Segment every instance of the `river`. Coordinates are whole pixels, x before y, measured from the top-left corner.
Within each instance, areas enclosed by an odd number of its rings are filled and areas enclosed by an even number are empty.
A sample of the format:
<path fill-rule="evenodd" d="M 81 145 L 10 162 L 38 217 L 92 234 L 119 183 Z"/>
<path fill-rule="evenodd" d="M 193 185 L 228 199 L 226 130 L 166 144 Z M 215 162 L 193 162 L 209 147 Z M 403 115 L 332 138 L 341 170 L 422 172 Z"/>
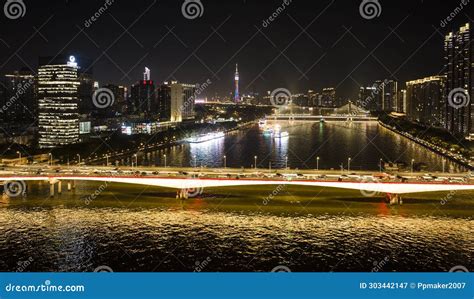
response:
<path fill-rule="evenodd" d="M 455 266 L 463 266 L 473 271 L 472 255 L 474 251 L 473 193 L 465 191 L 405 195 L 403 205 L 389 206 L 382 201 L 383 193 L 369 198 L 360 192 L 326 188 L 264 186 L 205 189 L 199 196 L 185 201 L 177 200 L 174 191 L 155 187 L 79 181 L 76 189 L 49 198 L 49 186 L 46 182 L 28 183 L 27 196 L 10 198 L 3 196 L 0 202 L 0 271 L 93 271 L 99 267 L 119 271 L 269 271 L 276 267 L 297 271 L 448 271 Z M 288 155 L 288 166 L 294 168 L 316 168 L 316 156 L 320 157 L 320 168 L 336 168 L 350 156 L 353 169 L 378 169 L 378 159 L 408 161 L 412 159 L 425 162 L 430 170 L 439 170 L 442 164 L 441 157 L 373 123 L 359 123 L 348 126 L 343 123 L 281 124 L 291 134 L 287 139 L 274 140 L 263 135 L 258 127 L 228 135 L 224 138 L 200 144 L 185 144 L 141 155 L 140 164 L 160 164 L 165 153 L 171 165 L 222 166 L 224 154 L 229 167 L 251 166 L 256 154 L 258 167 L 284 167 Z M 446 163 L 450 170 L 457 170 L 456 164 Z"/>

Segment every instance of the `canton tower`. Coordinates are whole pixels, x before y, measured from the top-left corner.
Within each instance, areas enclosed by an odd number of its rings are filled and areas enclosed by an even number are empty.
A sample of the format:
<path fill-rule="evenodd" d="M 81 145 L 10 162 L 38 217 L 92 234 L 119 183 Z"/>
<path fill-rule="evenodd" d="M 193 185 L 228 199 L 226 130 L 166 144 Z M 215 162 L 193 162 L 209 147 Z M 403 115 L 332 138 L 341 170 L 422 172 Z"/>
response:
<path fill-rule="evenodd" d="M 234 98 L 234 102 L 237 103 L 240 101 L 239 90 L 239 77 L 238 68 L 238 64 L 236 64 L 235 77 L 235 89 Z"/>

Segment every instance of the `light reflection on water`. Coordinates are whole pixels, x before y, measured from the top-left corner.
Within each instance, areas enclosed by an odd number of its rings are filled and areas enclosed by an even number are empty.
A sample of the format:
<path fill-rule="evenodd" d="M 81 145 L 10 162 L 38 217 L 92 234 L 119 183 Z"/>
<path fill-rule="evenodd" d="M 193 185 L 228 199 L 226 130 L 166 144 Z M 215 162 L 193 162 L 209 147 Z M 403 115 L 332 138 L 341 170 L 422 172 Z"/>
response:
<path fill-rule="evenodd" d="M 211 260 L 202 271 L 269 271 L 277 265 L 285 265 L 294 271 L 371 271 L 375 263 L 388 259 L 380 271 L 445 271 L 456 265 L 463 265 L 471 270 L 474 245 L 472 217 L 460 216 L 448 211 L 432 217 L 430 211 L 438 211 L 428 202 L 416 207 L 409 202 L 401 207 L 390 207 L 376 200 L 365 203 L 353 201 L 340 202 L 337 198 L 327 202 L 334 202 L 333 206 L 324 203 L 313 206 L 307 202 L 279 205 L 275 200 L 263 208 L 259 196 L 245 198 L 234 195 L 223 200 L 216 198 L 195 199 L 183 202 L 137 186 L 126 196 L 126 189 L 109 189 L 89 206 L 81 201 L 85 194 L 95 191 L 91 186 L 79 184 L 77 193 L 70 196 L 66 193 L 59 198 L 51 199 L 47 198 L 47 188 L 33 187 L 26 200 L 13 199 L 0 206 L 0 271 L 16 271 L 19 261 L 34 260 L 25 271 L 91 271 L 97 266 L 106 265 L 117 271 L 192 271 L 200 261 Z M 421 209 L 422 213 L 415 213 L 415 209 Z"/>
<path fill-rule="evenodd" d="M 351 157 L 351 169 L 362 169 L 377 170 L 379 166 L 379 160 L 404 162 L 408 168 L 414 158 L 416 163 L 425 162 L 427 171 L 442 171 L 443 157 L 407 139 L 380 126 L 375 122 L 366 122 L 347 124 L 343 122 L 310 123 L 304 122 L 279 122 L 284 130 L 290 133 L 289 138 L 274 139 L 263 134 L 262 130 L 256 126 L 247 130 L 228 134 L 223 138 L 197 144 L 183 144 L 167 149 L 150 152 L 139 157 L 139 163 L 146 165 L 164 165 L 164 155 L 167 154 L 167 165 L 178 166 L 186 166 L 223 167 L 225 154 L 228 167 L 251 167 L 254 163 L 254 156 L 258 156 L 257 163 L 259 168 L 267 168 L 271 162 L 271 168 L 284 168 L 288 156 L 288 166 L 292 168 L 316 168 L 316 156 L 320 157 L 320 168 L 330 168 L 339 169 L 341 164 L 347 168 L 347 158 Z M 446 159 L 446 170 L 453 171 L 458 171 L 464 168 Z M 120 161 L 122 163 L 131 163 L 129 159 Z"/>

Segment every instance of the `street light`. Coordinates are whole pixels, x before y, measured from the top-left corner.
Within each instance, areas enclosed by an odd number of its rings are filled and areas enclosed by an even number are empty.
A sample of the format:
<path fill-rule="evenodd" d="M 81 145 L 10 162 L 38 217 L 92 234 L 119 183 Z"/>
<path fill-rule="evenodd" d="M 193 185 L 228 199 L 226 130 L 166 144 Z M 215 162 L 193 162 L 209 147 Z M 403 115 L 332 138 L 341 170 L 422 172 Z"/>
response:
<path fill-rule="evenodd" d="M 108 154 L 104 155 L 106 156 L 106 166 L 110 165 L 109 164 L 109 163 L 108 160 L 109 162 L 108 158 L 109 158 Z"/>
<path fill-rule="evenodd" d="M 81 162 L 81 158 L 80 154 L 77 154 L 78 158 L 78 164 L 79 166 Z"/>
<path fill-rule="evenodd" d="M 162 155 L 164 156 L 164 166 L 166 169 L 167 165 L 167 158 L 166 154 Z"/>
<path fill-rule="evenodd" d="M 196 169 L 197 165 L 197 159 L 196 155 L 193 156 L 194 160 L 194 166 Z"/>
<path fill-rule="evenodd" d="M 226 168 L 226 155 L 223 156 L 224 160 L 224 168 Z"/>
<path fill-rule="evenodd" d="M 443 157 L 442 160 L 442 171 L 444 174 L 445 170 L 445 163 L 446 161 Z"/>
<path fill-rule="evenodd" d="M 413 158 L 411 161 L 411 173 L 415 172 L 414 171 L 414 164 L 415 160 Z"/>
<path fill-rule="evenodd" d="M 138 167 L 138 159 L 137 154 L 132 155 L 135 157 L 135 167 Z M 132 169 L 133 167 L 133 159 L 132 161 Z"/>
<path fill-rule="evenodd" d="M 320 158 L 318 155 L 317 160 L 317 170 L 319 170 L 319 162 Z"/>
<path fill-rule="evenodd" d="M 348 161 L 348 172 L 350 172 L 350 167 L 351 159 L 349 156 Z"/>
<path fill-rule="evenodd" d="M 379 163 L 379 169 L 381 173 L 382 171 L 382 164 L 383 160 L 384 159 L 380 158 Z"/>
<path fill-rule="evenodd" d="M 255 165 L 254 163 L 255 169 L 257 169 L 257 156 L 254 156 L 254 161 Z"/>
<path fill-rule="evenodd" d="M 288 169 L 288 156 L 286 156 L 285 159 L 285 169 Z"/>
<path fill-rule="evenodd" d="M 52 167 L 53 163 L 53 158 L 52 153 L 49 153 L 50 159 L 50 164 Z"/>
<path fill-rule="evenodd" d="M 18 151 L 16 152 L 19 156 L 19 164 L 21 164 L 21 152 Z"/>

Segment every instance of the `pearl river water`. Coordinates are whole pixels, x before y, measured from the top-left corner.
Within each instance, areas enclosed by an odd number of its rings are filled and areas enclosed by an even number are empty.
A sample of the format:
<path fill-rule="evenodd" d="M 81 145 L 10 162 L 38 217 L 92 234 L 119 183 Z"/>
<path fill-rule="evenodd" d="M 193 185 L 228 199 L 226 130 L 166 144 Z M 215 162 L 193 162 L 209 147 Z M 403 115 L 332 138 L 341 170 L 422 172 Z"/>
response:
<path fill-rule="evenodd" d="M 278 186 L 215 188 L 206 189 L 198 196 L 183 201 L 175 198 L 175 191 L 156 187 L 94 182 L 78 182 L 76 189 L 49 197 L 48 182 L 28 183 L 28 195 L 9 198 L 3 195 L 0 202 L 0 271 L 91 271 L 104 266 L 114 271 L 270 271 L 276 267 L 299 271 L 447 271 L 458 265 L 473 271 L 472 255 L 474 250 L 472 192 L 442 192 L 405 195 L 403 205 L 386 205 L 381 194 L 367 196 L 356 190 Z M 379 159 L 409 163 L 412 159 L 423 164 L 425 170 L 433 172 L 442 170 L 443 158 L 408 140 L 373 123 L 295 123 L 281 123 L 282 129 L 289 132 L 289 137 L 274 139 L 265 135 L 258 126 L 203 143 L 187 144 L 139 155 L 139 164 L 161 165 L 164 154 L 170 166 L 223 167 L 223 155 L 229 167 L 252 166 L 257 155 L 257 167 L 283 168 L 316 168 L 316 157 L 320 156 L 319 165 L 321 169 L 339 169 L 341 163 L 347 169 L 347 157 L 351 157 L 351 169 L 379 169 Z M 446 160 L 446 170 L 457 171 L 463 169 Z"/>
<path fill-rule="evenodd" d="M 281 125 L 281 130 L 289 133 L 289 137 L 279 138 L 273 138 L 268 134 L 263 134 L 263 129 L 256 125 L 252 128 L 231 133 L 222 138 L 202 143 L 186 143 L 162 150 L 153 151 L 145 153 L 139 153 L 138 158 L 139 165 L 149 165 L 164 166 L 164 155 L 168 166 L 223 167 L 225 162 L 228 167 L 253 167 L 257 156 L 257 168 L 282 168 L 286 167 L 303 169 L 307 168 L 316 169 L 318 165 L 320 169 L 341 169 L 341 163 L 346 170 L 350 156 L 350 170 L 379 170 L 380 158 L 387 162 L 395 162 L 404 164 L 406 170 L 410 170 L 412 158 L 416 166 L 427 171 L 442 171 L 444 162 L 445 171 L 458 172 L 466 169 L 464 167 L 411 141 L 404 137 L 380 126 L 377 122 L 357 122 L 353 123 L 339 122 L 296 122 L 268 122 L 268 126 Z M 121 164 L 131 164 L 132 157 L 120 161 Z"/>

